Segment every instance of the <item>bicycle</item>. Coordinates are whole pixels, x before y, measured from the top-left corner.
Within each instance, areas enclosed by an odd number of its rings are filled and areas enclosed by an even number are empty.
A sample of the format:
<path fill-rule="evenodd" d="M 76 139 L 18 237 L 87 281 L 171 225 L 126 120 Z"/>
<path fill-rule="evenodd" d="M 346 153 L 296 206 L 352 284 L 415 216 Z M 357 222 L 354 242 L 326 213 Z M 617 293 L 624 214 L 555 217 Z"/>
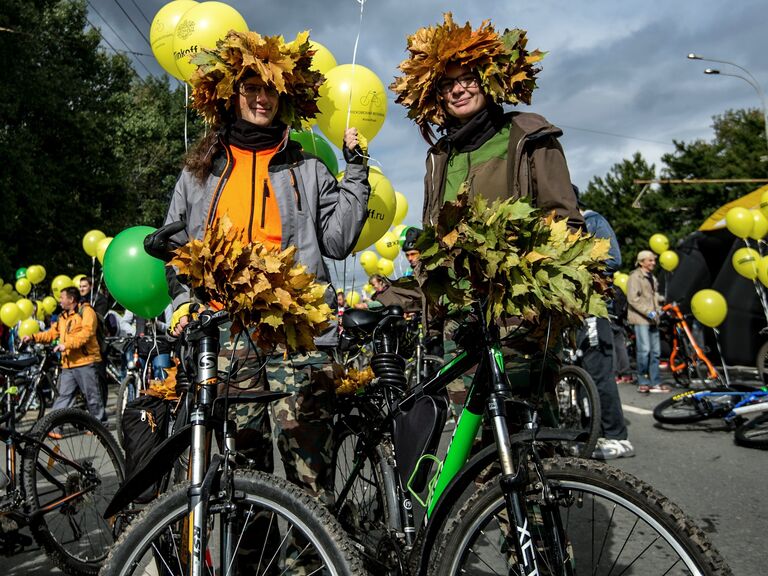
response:
<path fill-rule="evenodd" d="M 28 434 L 15 431 L 15 412 L 11 411 L 7 427 L 0 427 L 0 438 L 5 444 L 5 472 L 2 476 L 3 495 L 0 499 L 0 515 L 19 529 L 28 525 L 34 538 L 58 567 L 68 574 L 87 575 L 97 574 L 112 542 L 112 527 L 100 516 L 124 478 L 124 465 L 121 453 L 110 433 L 95 419 L 85 412 L 75 409 L 54 410 L 37 422 Z M 0 539 L 7 551 L 16 552 L 17 532 L 9 532 L 7 523 Z"/>
<path fill-rule="evenodd" d="M 3 399 L 0 403 L 0 424 L 6 423 L 13 417 L 16 429 L 27 432 L 44 416 L 46 408 L 51 405 L 56 394 L 56 385 L 60 368 L 57 359 L 50 346 L 37 344 L 26 353 L 26 347 L 21 347 L 19 353 L 0 356 L 0 378 L 4 392 Z"/>
<path fill-rule="evenodd" d="M 110 552 L 103 574 L 118 575 L 141 573 L 200 576 L 204 573 L 231 574 L 241 572 L 271 573 L 279 566 L 288 572 L 303 555 L 321 564 L 328 573 L 336 575 L 360 574 L 361 570 L 354 547 L 325 508 L 297 487 L 279 478 L 258 472 L 246 472 L 237 468 L 249 464 L 235 449 L 233 424 L 226 419 L 228 404 L 240 402 L 268 402 L 285 397 L 286 393 L 264 392 L 218 397 L 219 374 L 217 368 L 220 326 L 229 320 L 226 311 L 204 311 L 184 329 L 177 382 L 186 377 L 192 380 L 193 406 L 188 424 L 172 435 L 150 454 L 144 464 L 125 483 L 105 512 L 110 517 L 170 470 L 178 455 L 189 448 L 189 482 L 176 485 L 146 507 L 128 526 Z M 211 454 L 212 436 L 215 431 L 222 453 Z M 249 541 L 261 527 L 264 541 L 254 543 Z"/>
<path fill-rule="evenodd" d="M 722 418 L 727 426 L 733 429 L 743 424 L 746 415 L 764 412 L 768 412 L 768 387 L 757 388 L 746 385 L 733 384 L 729 387 L 719 387 L 697 391 L 691 390 L 676 394 L 658 404 L 653 411 L 654 418 L 659 422 L 665 424 L 687 424 L 699 422 L 709 419 Z"/>
<path fill-rule="evenodd" d="M 403 316 L 391 307 L 376 318 L 375 353 L 371 362 L 376 377 L 367 388 L 348 398 L 336 426 L 340 442 L 336 445 L 334 491 L 336 498 L 333 511 L 363 551 L 368 569 L 377 574 L 451 575 L 458 574 L 572 574 L 614 569 L 640 574 L 731 574 L 730 570 L 704 534 L 685 514 L 650 486 L 625 473 L 598 462 L 572 458 L 543 458 L 549 442 L 579 438 L 579 432 L 541 427 L 535 406 L 514 397 L 505 371 L 498 331 L 493 322 L 477 321 L 465 324 L 456 342 L 463 348 L 417 391 L 404 390 L 404 360 L 395 353 Z M 419 528 L 414 521 L 413 499 L 419 498 L 414 481 L 424 463 L 434 460 L 434 452 L 428 444 L 413 470 L 403 465 L 404 442 L 398 443 L 392 421 L 413 409 L 419 398 L 438 395 L 450 381 L 477 366 L 469 394 L 446 453 L 428 487 L 424 519 Z M 346 324 L 369 324 L 375 320 L 362 315 L 358 322 L 344 314 Z M 486 319 L 484 304 L 474 303 L 473 317 Z M 481 447 L 473 446 L 480 430 L 488 441 Z"/>
<path fill-rule="evenodd" d="M 721 377 L 704 351 L 697 342 L 687 322 L 686 317 L 680 310 L 678 303 L 671 302 L 663 306 L 662 311 L 670 322 L 669 330 L 672 338 L 669 360 L 669 367 L 676 381 L 683 386 L 689 387 L 693 384 L 705 386 L 712 383 L 722 383 Z"/>

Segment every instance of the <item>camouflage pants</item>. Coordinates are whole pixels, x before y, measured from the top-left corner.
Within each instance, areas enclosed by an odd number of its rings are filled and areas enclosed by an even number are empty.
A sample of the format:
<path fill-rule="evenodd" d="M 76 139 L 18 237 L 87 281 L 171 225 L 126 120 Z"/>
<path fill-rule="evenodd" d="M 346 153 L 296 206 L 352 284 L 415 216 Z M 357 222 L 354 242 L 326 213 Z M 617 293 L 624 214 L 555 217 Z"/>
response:
<path fill-rule="evenodd" d="M 258 469 L 270 473 L 274 471 L 272 439 L 274 435 L 285 471 L 286 478 L 315 497 L 327 502 L 325 489 L 330 471 L 334 388 L 329 357 L 320 351 L 307 354 L 295 354 L 286 358 L 281 355 L 272 357 L 267 362 L 265 368 L 254 375 L 248 390 L 267 390 L 291 393 L 291 395 L 268 405 L 247 403 L 235 405 L 233 416 L 238 428 L 237 449 L 255 461 Z M 222 346 L 222 356 L 231 357 L 232 345 Z M 234 356 L 242 356 L 239 349 Z M 220 356 L 220 367 L 225 363 Z"/>

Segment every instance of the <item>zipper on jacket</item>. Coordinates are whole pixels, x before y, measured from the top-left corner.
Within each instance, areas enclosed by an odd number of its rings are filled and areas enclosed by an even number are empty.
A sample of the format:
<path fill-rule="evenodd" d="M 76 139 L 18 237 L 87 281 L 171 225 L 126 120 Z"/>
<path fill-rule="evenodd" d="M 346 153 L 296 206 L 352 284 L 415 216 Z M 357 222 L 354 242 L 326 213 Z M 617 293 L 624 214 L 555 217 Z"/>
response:
<path fill-rule="evenodd" d="M 300 211 L 302 210 L 301 197 L 297 183 L 296 174 L 295 176 L 294 168 L 289 168 L 291 183 L 293 187 L 298 209 Z"/>
<path fill-rule="evenodd" d="M 251 203 L 249 220 L 248 233 L 248 241 L 251 242 L 252 240 L 253 213 L 255 208 L 255 185 L 256 163 L 257 158 L 256 151 L 253 151 L 252 174 L 251 197 Z M 263 213 L 262 215 L 262 228 L 263 226 Z"/>
<path fill-rule="evenodd" d="M 263 183 L 262 209 L 261 214 L 261 228 L 264 229 L 265 227 L 265 223 L 267 204 L 267 200 L 269 196 L 269 189 L 268 184 L 266 178 Z"/>

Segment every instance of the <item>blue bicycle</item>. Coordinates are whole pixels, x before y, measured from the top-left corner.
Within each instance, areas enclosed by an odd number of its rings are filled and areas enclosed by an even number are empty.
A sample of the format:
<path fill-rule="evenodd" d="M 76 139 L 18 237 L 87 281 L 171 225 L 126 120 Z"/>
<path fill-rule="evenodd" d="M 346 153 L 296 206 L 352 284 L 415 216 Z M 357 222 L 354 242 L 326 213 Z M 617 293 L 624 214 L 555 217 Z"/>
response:
<path fill-rule="evenodd" d="M 691 390 L 678 393 L 663 401 L 654 408 L 654 417 L 658 422 L 666 424 L 688 424 L 721 417 L 730 428 L 735 428 L 740 426 L 744 423 L 746 414 L 768 413 L 768 387 L 757 388 L 743 385 L 732 385 L 728 387 L 718 387 L 697 391 Z"/>

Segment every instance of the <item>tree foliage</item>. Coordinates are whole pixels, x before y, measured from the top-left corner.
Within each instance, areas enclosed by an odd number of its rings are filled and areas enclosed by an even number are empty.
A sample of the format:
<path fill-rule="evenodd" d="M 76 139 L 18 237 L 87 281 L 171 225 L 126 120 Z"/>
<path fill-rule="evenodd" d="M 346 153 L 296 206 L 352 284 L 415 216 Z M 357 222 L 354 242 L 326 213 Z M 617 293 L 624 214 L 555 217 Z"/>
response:
<path fill-rule="evenodd" d="M 648 249 L 648 238 L 657 231 L 668 236 L 671 246 L 698 228 L 709 215 L 722 205 L 754 190 L 760 184 L 665 184 L 649 187 L 639 200 L 640 208 L 631 207 L 644 186 L 634 184 L 632 180 L 657 178 L 655 166 L 647 163 L 639 152 L 632 157 L 617 164 L 603 177 L 593 177 L 582 197 L 587 207 L 601 213 L 610 221 L 620 243 L 624 268 L 631 268 L 638 250 Z M 675 152 L 662 156 L 661 179 L 747 179 L 768 177 L 768 163 L 760 159 L 768 153 L 762 115 L 759 110 L 734 110 L 713 118 L 714 137 L 712 141 L 674 142 Z"/>

